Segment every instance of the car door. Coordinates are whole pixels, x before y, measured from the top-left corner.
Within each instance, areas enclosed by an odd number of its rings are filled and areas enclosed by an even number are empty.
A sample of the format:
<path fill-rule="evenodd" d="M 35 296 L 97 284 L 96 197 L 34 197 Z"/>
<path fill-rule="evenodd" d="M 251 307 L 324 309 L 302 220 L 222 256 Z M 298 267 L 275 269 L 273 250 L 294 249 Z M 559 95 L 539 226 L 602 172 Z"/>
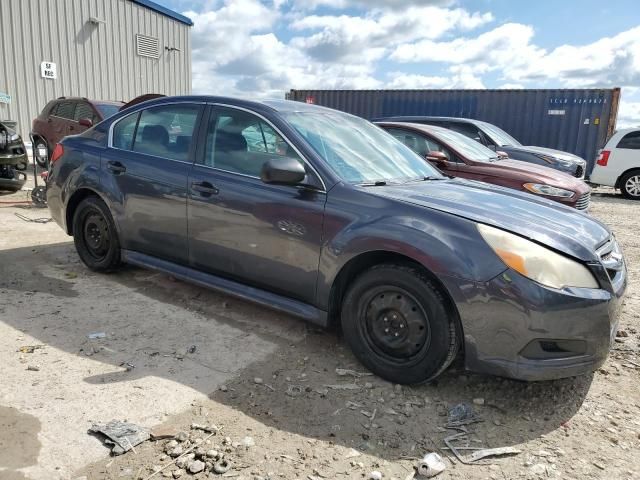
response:
<path fill-rule="evenodd" d="M 177 263 L 186 264 L 188 260 L 187 221 L 186 213 L 187 179 L 194 156 L 196 128 L 203 110 L 203 105 L 190 103 L 174 103 L 155 106 L 135 112 L 121 119 L 112 126 L 112 135 L 109 148 L 102 154 L 101 162 L 103 190 L 110 192 L 116 221 L 119 227 L 122 247 Z"/>
<path fill-rule="evenodd" d="M 88 129 L 89 127 L 84 125 L 80 125 L 79 121 L 85 119 L 90 120 L 92 124 L 98 123 L 99 119 L 97 114 L 94 109 L 89 102 L 83 101 L 79 101 L 76 106 L 73 121 L 69 131 L 75 134 L 80 133 Z"/>
<path fill-rule="evenodd" d="M 209 118 L 201 140 L 202 149 L 189 177 L 188 217 L 190 262 L 194 268 L 298 299 L 310 303 L 314 302 L 322 235 L 323 216 L 326 196 L 320 179 L 300 155 L 270 122 L 251 112 L 230 107 L 213 106 L 210 110 Z M 267 160 L 282 156 L 292 157 L 306 165 L 310 186 L 291 186 L 267 184 L 260 180 L 261 167 Z"/>
<path fill-rule="evenodd" d="M 63 100 L 53 110 L 49 119 L 49 127 L 50 137 L 47 138 L 53 146 L 66 136 L 72 133 L 70 130 L 70 126 L 73 121 L 76 106 L 76 102 L 72 100 Z"/>
<path fill-rule="evenodd" d="M 442 152 L 446 155 L 447 160 L 436 162 L 428 161 L 434 166 L 444 173 L 457 177 L 458 164 L 455 157 L 450 151 L 441 144 L 435 141 L 430 137 L 411 130 L 399 128 L 390 128 L 386 130 L 397 139 L 403 143 L 427 161 L 427 154 L 432 151 L 438 151 Z"/>

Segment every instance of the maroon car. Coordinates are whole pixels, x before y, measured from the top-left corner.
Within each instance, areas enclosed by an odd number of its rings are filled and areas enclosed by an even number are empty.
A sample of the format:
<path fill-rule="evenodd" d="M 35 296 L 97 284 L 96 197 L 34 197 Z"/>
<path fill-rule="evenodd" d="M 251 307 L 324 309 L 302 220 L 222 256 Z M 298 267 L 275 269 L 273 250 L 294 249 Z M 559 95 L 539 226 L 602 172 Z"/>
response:
<path fill-rule="evenodd" d="M 65 136 L 82 133 L 86 129 L 118 112 L 123 103 L 110 101 L 95 101 L 80 97 L 61 97 L 48 102 L 40 114 L 32 121 L 32 134 L 36 143 L 34 151 L 38 151 L 41 147 L 47 147 L 48 152 L 52 152 L 56 144 Z"/>
<path fill-rule="evenodd" d="M 516 160 L 511 160 L 489 149 L 477 142 L 457 132 L 436 126 L 399 122 L 377 122 L 375 123 L 448 175 L 486 182 L 535 194 L 581 210 L 587 210 L 590 201 L 591 189 L 584 181 L 550 168 Z"/>

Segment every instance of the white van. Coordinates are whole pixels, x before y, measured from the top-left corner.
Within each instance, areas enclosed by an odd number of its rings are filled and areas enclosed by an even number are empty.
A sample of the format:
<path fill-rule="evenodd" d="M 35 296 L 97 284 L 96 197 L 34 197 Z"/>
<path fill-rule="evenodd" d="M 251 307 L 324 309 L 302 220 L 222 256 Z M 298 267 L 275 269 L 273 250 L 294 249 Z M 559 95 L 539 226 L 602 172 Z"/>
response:
<path fill-rule="evenodd" d="M 599 154 L 590 177 L 589 181 L 594 184 L 610 186 L 619 189 L 626 198 L 640 200 L 640 127 L 616 131 Z"/>

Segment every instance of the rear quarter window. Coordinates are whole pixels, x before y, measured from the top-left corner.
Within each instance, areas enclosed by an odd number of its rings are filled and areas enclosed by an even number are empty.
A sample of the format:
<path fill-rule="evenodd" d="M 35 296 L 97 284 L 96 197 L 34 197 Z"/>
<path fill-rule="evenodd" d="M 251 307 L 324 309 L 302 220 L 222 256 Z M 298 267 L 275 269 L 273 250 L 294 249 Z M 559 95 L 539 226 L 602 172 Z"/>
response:
<path fill-rule="evenodd" d="M 623 149 L 631 149 L 640 150 L 640 131 L 634 131 L 626 134 L 618 143 L 616 148 Z"/>

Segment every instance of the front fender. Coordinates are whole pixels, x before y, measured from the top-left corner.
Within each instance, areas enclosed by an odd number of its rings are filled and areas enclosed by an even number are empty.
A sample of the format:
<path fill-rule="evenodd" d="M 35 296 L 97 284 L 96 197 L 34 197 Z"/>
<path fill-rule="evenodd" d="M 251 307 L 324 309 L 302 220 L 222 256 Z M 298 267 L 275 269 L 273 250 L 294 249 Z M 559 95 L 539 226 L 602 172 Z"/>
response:
<path fill-rule="evenodd" d="M 457 278 L 477 282 L 487 281 L 504 271 L 505 267 L 479 234 L 475 222 L 443 212 L 391 200 L 358 192 L 357 196 L 366 195 L 346 202 L 342 195 L 353 196 L 354 192 L 336 192 L 335 188 L 331 193 L 325 211 L 324 241 L 320 259 L 317 295 L 319 308 L 328 309 L 332 284 L 346 264 L 360 255 L 375 252 L 393 253 L 407 257 L 421 264 L 437 277 Z M 358 208 L 360 202 L 377 203 L 374 208 Z M 371 212 L 380 212 L 372 217 Z"/>

